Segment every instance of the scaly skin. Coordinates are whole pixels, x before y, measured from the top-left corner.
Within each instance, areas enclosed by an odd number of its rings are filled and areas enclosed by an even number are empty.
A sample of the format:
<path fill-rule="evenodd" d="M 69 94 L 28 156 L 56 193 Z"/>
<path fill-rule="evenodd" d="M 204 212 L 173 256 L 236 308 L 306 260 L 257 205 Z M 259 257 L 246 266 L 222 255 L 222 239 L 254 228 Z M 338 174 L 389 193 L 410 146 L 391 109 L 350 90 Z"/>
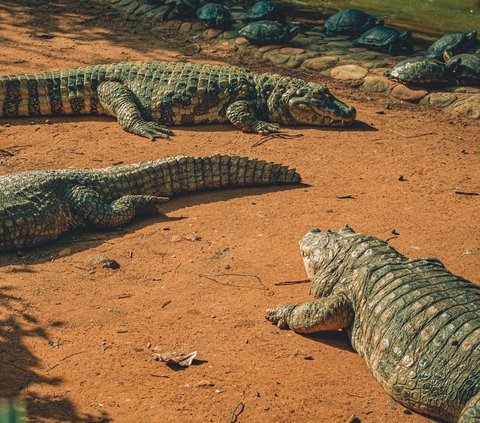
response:
<path fill-rule="evenodd" d="M 137 216 L 160 213 L 162 203 L 175 194 L 228 187 L 294 184 L 300 183 L 301 177 L 295 170 L 275 163 L 235 156 L 215 155 L 207 157 L 186 157 L 182 156 L 124 166 L 93 170 L 48 170 L 19 173 L 0 177 L 0 252 L 37 245 L 54 240 L 67 231 L 85 227 L 102 228 L 112 228 L 126 224 Z"/>
<path fill-rule="evenodd" d="M 436 258 L 408 259 L 400 254 L 385 242 L 363 234 L 356 234 L 347 225 L 337 233 L 313 229 L 302 238 L 300 245 L 307 273 L 312 282 L 311 292 L 318 300 L 303 304 L 287 304 L 266 310 L 266 318 L 282 327 L 305 333 L 343 329 L 347 330 L 352 346 L 365 360 L 377 381 L 394 399 L 409 408 L 451 422 L 480 423 L 480 287 L 451 273 Z"/>
<path fill-rule="evenodd" d="M 151 139 L 168 137 L 174 133 L 163 125 L 190 125 L 204 123 L 217 123 L 229 121 L 243 131 L 264 134 L 279 131 L 279 125 L 308 124 L 322 126 L 343 126 L 355 121 L 355 109 L 346 105 L 331 95 L 325 86 L 321 86 L 298 79 L 268 74 L 255 74 L 239 67 L 169 62 L 126 62 L 35 74 L 0 76 L 0 117 L 68 115 L 79 114 L 108 114 L 116 117 L 122 128 L 129 132 Z"/>

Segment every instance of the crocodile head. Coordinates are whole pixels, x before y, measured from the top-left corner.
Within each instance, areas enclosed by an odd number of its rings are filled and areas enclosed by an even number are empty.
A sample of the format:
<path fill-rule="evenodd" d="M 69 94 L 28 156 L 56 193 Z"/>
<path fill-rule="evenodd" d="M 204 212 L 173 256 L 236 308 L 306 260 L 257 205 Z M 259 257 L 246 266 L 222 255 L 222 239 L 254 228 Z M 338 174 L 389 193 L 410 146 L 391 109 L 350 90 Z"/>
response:
<path fill-rule="evenodd" d="M 319 126 L 346 126 L 354 122 L 356 116 L 356 112 L 355 108 L 347 105 L 333 96 L 326 86 L 322 86 L 312 83 L 305 83 L 299 87 L 294 85 L 286 90 L 281 97 L 281 104 L 277 111 L 282 123 L 292 125 L 299 125 L 303 124 Z"/>
<path fill-rule="evenodd" d="M 329 295 L 340 281 L 342 272 L 338 273 L 339 267 L 348 259 L 341 251 L 349 245 L 342 240 L 346 237 L 350 237 L 357 234 L 350 228 L 345 225 L 338 233 L 329 230 L 325 231 L 316 228 L 309 231 L 299 242 L 301 252 L 308 277 L 313 281 L 312 292 L 315 296 L 324 296 Z"/>

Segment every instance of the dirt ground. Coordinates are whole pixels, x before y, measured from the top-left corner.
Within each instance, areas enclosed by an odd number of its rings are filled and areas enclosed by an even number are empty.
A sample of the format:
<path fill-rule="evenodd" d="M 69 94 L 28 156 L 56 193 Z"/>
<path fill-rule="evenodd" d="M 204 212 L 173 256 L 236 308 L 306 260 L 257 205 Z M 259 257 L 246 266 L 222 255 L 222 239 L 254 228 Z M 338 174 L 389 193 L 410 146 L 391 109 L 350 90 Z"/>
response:
<path fill-rule="evenodd" d="M 305 275 L 297 241 L 311 227 L 339 229 L 343 224 L 387 240 L 393 228 L 400 234 L 389 242 L 408 257 L 437 256 L 455 273 L 476 282 L 480 281 L 480 196 L 456 195 L 455 191 L 480 192 L 479 122 L 462 121 L 416 106 L 388 105 L 380 98 L 367 98 L 355 89 L 329 83 L 336 96 L 357 107 L 359 124 L 345 131 L 290 127 L 286 132 L 304 136 L 286 140 L 274 139 L 254 147 L 260 136 L 243 134 L 228 125 L 177 128 L 173 140 L 152 142 L 124 132 L 111 117 L 0 120 L 0 173 L 49 168 L 98 167 L 185 154 L 200 155 L 223 152 L 257 157 L 296 166 L 307 185 L 288 189 L 270 188 L 221 191 L 178 197 L 165 205 L 165 217 L 139 220 L 120 231 L 76 233 L 48 246 L 0 257 L 0 398 L 25 397 L 31 421 L 48 422 L 114 421 L 119 422 L 344 422 L 353 414 L 365 422 L 423 422 L 430 421 L 393 402 L 372 377 L 363 360 L 351 348 L 343 332 L 310 337 L 280 330 L 264 320 L 264 309 L 278 303 L 309 300 L 308 284 L 274 285 L 278 282 L 304 280 Z M 197 47 L 174 31 L 156 35 L 106 9 L 94 11 L 89 3 L 70 0 L 54 2 L 4 0 L 0 6 L 0 74 L 34 72 L 95 63 L 153 59 L 243 62 L 252 69 L 272 71 L 269 67 L 208 43 L 199 42 L 202 53 L 189 56 Z M 198 351 L 199 364 L 177 372 L 152 359 L 153 352 L 174 351 Z M 119 270 L 92 268 L 90 262 L 98 254 L 118 260 Z M 258 276 L 220 276 L 209 279 L 201 275 L 219 273 L 249 274 Z M 314 74 L 302 74 L 308 79 L 319 80 Z M 336 198 L 350 193 L 355 199 Z"/>

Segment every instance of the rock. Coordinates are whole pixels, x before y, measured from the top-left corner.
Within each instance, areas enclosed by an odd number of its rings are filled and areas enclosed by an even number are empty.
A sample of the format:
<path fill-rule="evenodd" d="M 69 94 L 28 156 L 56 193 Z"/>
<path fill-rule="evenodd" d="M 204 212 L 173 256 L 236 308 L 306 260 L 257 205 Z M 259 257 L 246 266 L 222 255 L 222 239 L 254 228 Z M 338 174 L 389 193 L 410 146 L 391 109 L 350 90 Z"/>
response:
<path fill-rule="evenodd" d="M 470 95 L 472 96 L 467 96 L 459 100 L 452 104 L 452 106 L 448 109 L 459 115 L 470 118 L 476 119 L 480 119 L 480 95 Z"/>
<path fill-rule="evenodd" d="M 201 22 L 195 22 L 191 24 L 191 30 L 194 31 L 200 31 L 204 29 L 205 27 L 203 23 Z"/>
<path fill-rule="evenodd" d="M 291 56 L 299 55 L 306 52 L 305 51 L 305 50 L 300 48 L 286 47 L 280 49 L 280 53 L 283 54 Z"/>
<path fill-rule="evenodd" d="M 455 93 L 460 93 L 475 94 L 480 93 L 480 88 L 474 87 L 456 87 L 454 90 Z"/>
<path fill-rule="evenodd" d="M 60 258 L 70 256 L 72 254 L 72 250 L 69 248 L 65 248 L 61 250 L 60 250 L 58 254 L 58 258 L 59 256 Z"/>
<path fill-rule="evenodd" d="M 334 78 L 339 80 L 350 81 L 358 81 L 363 79 L 368 74 L 368 70 L 366 68 L 356 65 L 341 65 L 343 66 L 338 66 L 334 68 L 330 71 L 330 75 Z"/>
<path fill-rule="evenodd" d="M 452 93 L 442 92 L 436 92 L 430 94 L 422 99 L 421 103 L 430 107 L 439 108 L 443 109 L 451 104 L 456 100 L 457 100 L 458 96 Z"/>
<path fill-rule="evenodd" d="M 300 67 L 304 61 L 318 56 L 318 53 L 314 52 L 307 52 L 302 54 L 296 55 L 291 55 L 287 62 L 285 66 L 292 69 Z"/>
<path fill-rule="evenodd" d="M 207 38 L 212 39 L 217 38 L 223 31 L 222 29 L 210 28 L 205 31 L 205 36 L 206 34 Z"/>
<path fill-rule="evenodd" d="M 182 241 L 182 237 L 181 236 L 175 235 L 176 236 L 172 236 L 171 241 L 172 242 L 178 242 Z"/>
<path fill-rule="evenodd" d="M 387 78 L 383 76 L 373 75 L 367 75 L 364 79 L 362 87 L 368 92 L 379 93 L 389 93 L 391 89 L 390 86 L 393 84 Z"/>
<path fill-rule="evenodd" d="M 333 42 L 329 42 L 327 43 L 327 47 L 331 49 L 348 49 L 352 47 L 352 42 L 350 41 L 335 41 Z"/>
<path fill-rule="evenodd" d="M 180 27 L 180 32 L 184 33 L 188 33 L 190 31 L 192 27 L 192 23 L 190 22 L 183 22 Z"/>
<path fill-rule="evenodd" d="M 94 255 L 89 258 L 89 262 L 90 266 L 94 267 L 98 267 L 112 269 L 118 269 L 120 268 L 120 264 L 115 260 L 111 258 L 101 255 Z"/>
<path fill-rule="evenodd" d="M 267 59 L 273 63 L 278 65 L 286 63 L 289 59 L 290 57 L 287 55 L 281 54 L 276 52 L 276 50 L 274 50 L 264 54 L 263 58 Z"/>
<path fill-rule="evenodd" d="M 235 44 L 238 45 L 245 45 L 249 44 L 249 41 L 244 37 L 237 37 L 235 40 Z"/>
<path fill-rule="evenodd" d="M 335 66 L 338 62 L 340 58 L 333 56 L 322 56 L 320 57 L 306 60 L 303 64 L 301 68 L 308 69 L 317 71 L 321 71 L 329 69 Z"/>
<path fill-rule="evenodd" d="M 417 102 L 419 101 L 428 94 L 427 90 L 420 88 L 411 88 L 406 86 L 402 84 L 399 84 L 392 89 L 392 96 L 400 100 L 411 102 Z"/>
<path fill-rule="evenodd" d="M 234 30 L 228 30 L 230 31 L 225 31 L 223 34 L 223 38 L 228 39 L 230 39 L 238 37 L 238 31 Z"/>
<path fill-rule="evenodd" d="M 263 53 L 270 52 L 268 51 L 275 50 L 279 50 L 280 48 L 280 46 L 278 45 L 267 45 L 259 47 L 259 51 L 261 51 Z"/>

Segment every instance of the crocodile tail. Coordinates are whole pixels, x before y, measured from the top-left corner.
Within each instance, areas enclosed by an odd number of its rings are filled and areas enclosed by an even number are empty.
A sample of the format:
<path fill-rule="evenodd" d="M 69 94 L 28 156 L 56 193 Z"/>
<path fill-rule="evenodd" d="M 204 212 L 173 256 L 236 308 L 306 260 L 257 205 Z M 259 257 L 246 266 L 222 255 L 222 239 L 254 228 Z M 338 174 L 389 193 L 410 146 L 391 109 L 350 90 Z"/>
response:
<path fill-rule="evenodd" d="M 301 176 L 295 169 L 272 162 L 244 157 L 218 154 L 213 156 L 199 157 L 180 156 L 151 162 L 145 162 L 130 166 L 120 166 L 106 170 L 115 186 L 122 188 L 116 193 L 122 195 L 131 194 L 145 194 L 165 196 L 170 196 L 182 193 L 231 187 L 297 184 L 301 183 Z"/>
<path fill-rule="evenodd" d="M 8 117 L 25 116 L 46 116 L 76 114 L 97 113 L 98 100 L 96 94 L 96 87 L 100 73 L 97 66 L 85 69 L 80 68 L 61 71 L 36 74 L 24 74 L 0 76 L 0 116 Z"/>

